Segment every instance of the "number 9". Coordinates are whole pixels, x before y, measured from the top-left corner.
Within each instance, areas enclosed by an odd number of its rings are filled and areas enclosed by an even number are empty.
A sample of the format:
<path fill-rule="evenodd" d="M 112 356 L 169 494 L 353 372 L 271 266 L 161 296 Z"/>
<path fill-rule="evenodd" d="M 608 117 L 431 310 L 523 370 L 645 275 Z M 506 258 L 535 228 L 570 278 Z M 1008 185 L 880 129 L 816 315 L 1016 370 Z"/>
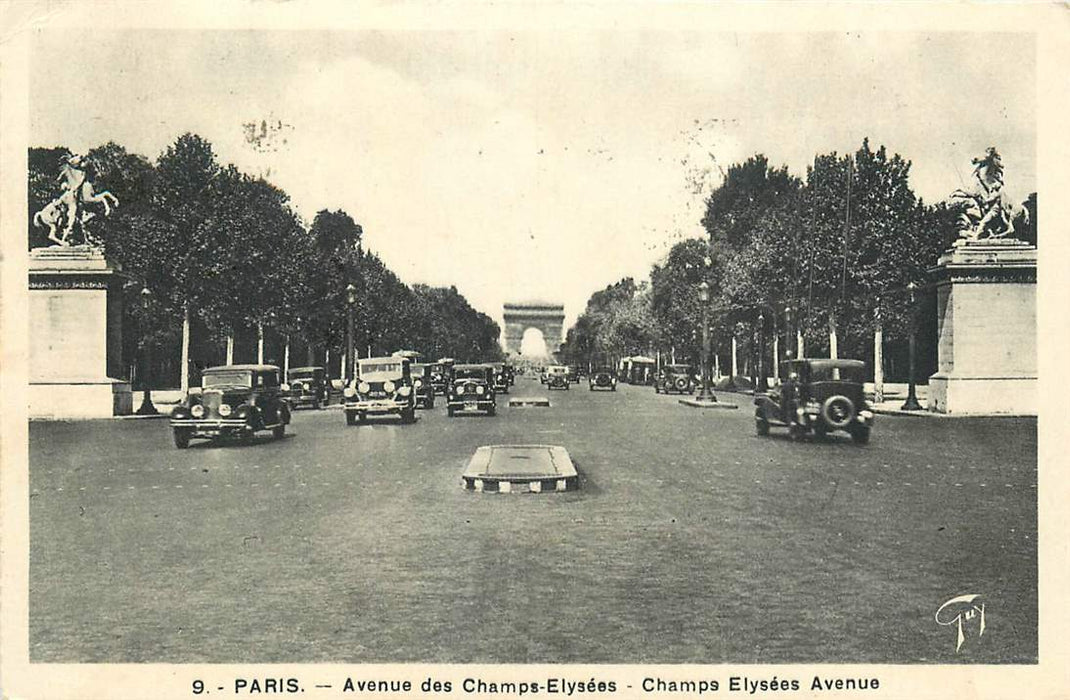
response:
<path fill-rule="evenodd" d="M 192 690 L 193 694 L 202 694 L 204 691 L 204 685 L 203 681 L 199 680 L 194 680 L 192 684 Z"/>

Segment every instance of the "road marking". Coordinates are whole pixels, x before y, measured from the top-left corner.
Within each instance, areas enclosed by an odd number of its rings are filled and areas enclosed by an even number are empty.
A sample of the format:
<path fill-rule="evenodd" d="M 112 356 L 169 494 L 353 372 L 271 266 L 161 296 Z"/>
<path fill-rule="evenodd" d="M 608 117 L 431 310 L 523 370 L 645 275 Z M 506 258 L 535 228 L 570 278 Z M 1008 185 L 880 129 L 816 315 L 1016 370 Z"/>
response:
<path fill-rule="evenodd" d="M 955 483 L 954 486 L 956 487 L 960 487 L 963 485 L 960 483 Z"/>
<path fill-rule="evenodd" d="M 912 486 L 912 483 L 908 482 L 904 482 L 904 484 L 903 485 L 908 487 Z"/>
<path fill-rule="evenodd" d="M 201 484 L 202 488 L 207 488 L 210 486 L 207 484 Z"/>
<path fill-rule="evenodd" d="M 135 490 L 135 487 L 133 486 L 128 486 L 128 490 Z"/>
<path fill-rule="evenodd" d="M 232 484 L 228 483 L 224 485 L 226 486 L 224 487 L 232 487 Z"/>
<path fill-rule="evenodd" d="M 883 482 L 877 480 L 876 485 L 879 486 L 883 485 Z"/>
<path fill-rule="evenodd" d="M 109 486 L 105 486 L 104 485 L 103 490 L 110 490 L 110 488 Z"/>
<path fill-rule="evenodd" d="M 155 490 L 159 489 L 159 487 L 158 485 L 154 485 L 150 487 L 152 488 L 151 489 Z"/>
<path fill-rule="evenodd" d="M 87 489 L 84 487 L 80 487 L 79 489 L 80 491 L 84 491 Z M 152 487 L 155 488 L 157 487 Z"/>
<path fill-rule="evenodd" d="M 306 485 L 306 484 L 302 482 L 298 484 L 301 487 L 305 487 Z"/>
<path fill-rule="evenodd" d="M 176 485 L 175 487 L 176 489 L 180 489 L 184 487 L 181 485 Z"/>

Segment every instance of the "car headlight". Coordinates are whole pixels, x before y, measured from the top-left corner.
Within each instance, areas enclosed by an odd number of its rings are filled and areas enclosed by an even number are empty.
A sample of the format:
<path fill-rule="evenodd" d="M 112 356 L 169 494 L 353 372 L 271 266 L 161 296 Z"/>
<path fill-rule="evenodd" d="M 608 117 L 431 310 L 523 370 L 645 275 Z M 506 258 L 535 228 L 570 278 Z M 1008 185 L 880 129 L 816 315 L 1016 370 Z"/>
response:
<path fill-rule="evenodd" d="M 291 386 L 287 383 L 283 383 L 280 387 L 283 392 L 287 392 L 290 391 Z M 295 388 L 299 388 L 299 384 L 295 384 Z"/>
<path fill-rule="evenodd" d="M 228 404 L 224 403 L 219 406 L 219 412 L 220 416 L 224 417 L 228 417 L 232 412 L 232 407 Z"/>
<path fill-rule="evenodd" d="M 343 395 L 347 398 L 351 398 L 355 397 L 357 393 L 355 389 L 351 387 L 346 387 L 343 391 Z"/>
<path fill-rule="evenodd" d="M 485 392 L 485 388 L 481 385 L 476 387 L 476 393 L 480 395 L 484 394 Z"/>
<path fill-rule="evenodd" d="M 205 410 L 203 405 L 199 404 L 193 406 L 190 410 L 192 417 L 199 418 L 203 417 Z"/>
<path fill-rule="evenodd" d="M 370 384 L 363 381 L 358 384 L 357 390 L 361 393 L 366 393 L 370 391 Z"/>
<path fill-rule="evenodd" d="M 398 394 L 403 397 L 408 397 L 411 393 L 411 387 L 407 386 L 403 386 L 398 389 Z"/>
<path fill-rule="evenodd" d="M 387 380 L 384 384 L 384 390 L 389 393 L 395 391 L 396 387 L 395 383 L 391 380 Z"/>
<path fill-rule="evenodd" d="M 422 387 L 423 383 L 422 379 L 417 379 L 414 381 L 414 385 L 417 389 L 418 388 Z"/>

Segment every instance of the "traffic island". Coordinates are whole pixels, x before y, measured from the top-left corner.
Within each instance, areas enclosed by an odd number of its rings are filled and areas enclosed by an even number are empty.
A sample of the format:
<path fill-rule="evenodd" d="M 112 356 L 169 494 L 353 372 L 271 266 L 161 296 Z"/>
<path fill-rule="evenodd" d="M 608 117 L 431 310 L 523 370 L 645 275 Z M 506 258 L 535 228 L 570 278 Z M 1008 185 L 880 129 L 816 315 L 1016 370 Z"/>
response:
<path fill-rule="evenodd" d="M 696 398 L 687 398 L 685 399 L 679 399 L 679 403 L 691 407 L 709 409 L 738 409 L 738 405 L 731 403 L 717 401 L 716 399 L 710 400 L 704 400 Z"/>
<path fill-rule="evenodd" d="M 518 397 L 514 398 L 510 398 L 508 404 L 511 407 L 522 407 L 526 406 L 547 407 L 551 406 L 549 399 L 546 397 Z"/>
<path fill-rule="evenodd" d="M 462 486 L 467 490 L 483 493 L 537 493 L 570 491 L 578 488 L 578 475 L 566 449 L 560 446 L 546 445 L 496 445 L 478 447 L 462 476 Z"/>

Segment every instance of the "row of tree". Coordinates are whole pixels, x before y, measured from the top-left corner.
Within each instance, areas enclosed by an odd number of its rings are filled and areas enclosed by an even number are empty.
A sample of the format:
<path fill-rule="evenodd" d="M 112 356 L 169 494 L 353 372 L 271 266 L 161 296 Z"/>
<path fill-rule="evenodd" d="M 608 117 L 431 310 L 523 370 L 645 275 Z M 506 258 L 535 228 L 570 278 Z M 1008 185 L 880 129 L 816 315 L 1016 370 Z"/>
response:
<path fill-rule="evenodd" d="M 287 351 L 294 354 L 290 364 L 331 364 L 331 376 L 339 377 L 346 340 L 349 284 L 355 288 L 354 342 L 360 356 L 412 348 L 432 358 L 449 355 L 459 359 L 490 360 L 499 358 L 499 327 L 490 317 L 473 309 L 455 287 L 443 288 L 404 284 L 376 255 L 362 247 L 362 228 L 346 211 L 320 211 L 307 226 L 292 206 L 287 194 L 267 181 L 221 164 L 208 141 L 191 133 L 179 137 L 153 162 L 112 142 L 93 149 L 86 156 L 89 177 L 98 191 L 109 190 L 121 203 L 108 217 L 97 216 L 88 223 L 95 237 L 103 240 L 107 257 L 133 279 L 124 289 L 124 329 L 124 358 L 132 368 L 142 341 L 156 350 L 150 378 L 154 385 L 178 385 L 182 372 L 182 344 L 187 344 L 190 370 L 224 362 L 229 355 L 235 361 L 254 361 L 263 337 L 265 360 L 281 364 Z M 62 148 L 29 148 L 29 247 L 47 245 L 46 230 L 33 224 L 33 214 L 60 195 L 59 168 L 71 152 Z"/>
<path fill-rule="evenodd" d="M 929 376 L 935 363 L 935 300 L 926 273 L 956 238 L 959 209 L 943 202 L 930 205 L 918 198 L 909 186 L 910 162 L 881 148 L 873 151 L 867 139 L 855 153 L 818 155 L 801 179 L 784 167 L 774 168 L 762 154 L 730 167 L 720 185 L 708 197 L 702 224 L 709 238 L 678 242 L 663 261 L 653 266 L 648 283 L 627 278 L 594 294 L 568 335 L 561 352 L 567 362 L 587 363 L 591 357 L 658 353 L 697 363 L 700 353 L 703 304 L 699 300 L 701 282 L 708 284 L 707 310 L 713 349 L 725 370 L 734 337 L 742 359 L 740 371 L 751 374 L 759 351 L 770 369 L 772 338 L 778 338 L 781 359 L 788 345 L 795 350 L 796 332 L 801 333 L 806 356 L 829 356 L 835 341 L 837 357 L 872 357 L 875 328 L 881 327 L 885 341 L 886 375 L 906 380 L 905 342 L 913 322 L 917 321 L 922 358 L 918 375 Z M 1036 193 L 1032 193 L 1015 216 L 1015 237 L 1036 244 Z"/>

